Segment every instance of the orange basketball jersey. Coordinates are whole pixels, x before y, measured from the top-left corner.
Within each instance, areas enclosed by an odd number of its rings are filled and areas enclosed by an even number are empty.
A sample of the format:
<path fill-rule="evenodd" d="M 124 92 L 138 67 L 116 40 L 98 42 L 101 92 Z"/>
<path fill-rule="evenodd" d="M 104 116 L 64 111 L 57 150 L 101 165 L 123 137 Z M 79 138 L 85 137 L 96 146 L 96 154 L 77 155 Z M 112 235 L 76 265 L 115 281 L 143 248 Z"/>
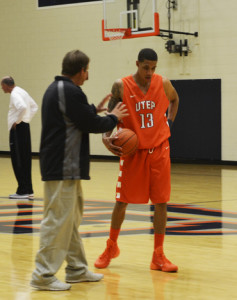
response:
<path fill-rule="evenodd" d="M 153 73 L 149 89 L 145 95 L 143 93 L 134 80 L 132 75 L 126 77 L 122 79 L 124 85 L 123 96 L 123 102 L 127 107 L 130 115 L 128 117 L 124 118 L 121 127 L 132 129 L 137 134 L 139 141 L 139 149 L 150 149 L 160 145 L 170 137 L 170 131 L 167 120 L 166 113 L 169 105 L 169 101 L 164 90 L 162 76 Z"/>

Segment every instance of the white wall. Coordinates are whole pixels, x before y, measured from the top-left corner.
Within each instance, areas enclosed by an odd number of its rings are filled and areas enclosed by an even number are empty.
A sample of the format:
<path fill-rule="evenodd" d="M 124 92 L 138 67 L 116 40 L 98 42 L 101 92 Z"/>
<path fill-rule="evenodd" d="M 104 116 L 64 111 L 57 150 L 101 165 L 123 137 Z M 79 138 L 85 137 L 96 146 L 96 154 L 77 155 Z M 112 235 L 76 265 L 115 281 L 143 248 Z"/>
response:
<path fill-rule="evenodd" d="M 237 0 L 178 0 L 178 10 L 172 12 L 172 29 L 191 32 L 198 31 L 200 37 L 184 36 L 175 35 L 174 39 L 178 41 L 181 39 L 188 38 L 192 53 L 185 57 L 181 57 L 177 54 L 169 54 L 165 48 L 166 40 L 159 37 L 151 37 L 126 40 L 119 42 L 103 42 L 101 38 L 101 20 L 103 16 L 103 7 L 102 2 L 65 6 L 43 9 L 37 9 L 37 0 L 0 0 L 0 57 L 0 77 L 8 75 L 13 76 L 17 84 L 28 91 L 40 106 L 43 94 L 48 85 L 53 81 L 54 76 L 60 74 L 62 59 L 65 53 L 73 49 L 79 49 L 88 54 L 91 59 L 89 74 L 89 80 L 82 87 L 88 97 L 90 103 L 97 103 L 111 90 L 111 86 L 115 79 L 128 75 L 136 71 L 135 61 L 140 48 L 151 47 L 157 51 L 159 58 L 157 72 L 171 79 L 194 79 L 221 78 L 222 82 L 222 160 L 237 161 L 237 152 L 235 148 L 237 144 L 237 123 L 235 119 L 237 107 L 236 101 L 237 87 L 235 80 L 237 76 L 237 66 L 236 51 L 237 45 L 236 22 Z M 0 117 L 0 151 L 8 151 L 7 115 L 9 100 L 9 94 L 0 93 L 1 104 Z M 31 123 L 32 139 L 32 150 L 38 153 L 39 147 L 41 125 L 40 110 Z M 104 155 L 110 154 L 101 143 L 101 135 L 91 135 L 91 154 Z M 166 0 L 158 0 L 157 4 L 160 17 L 160 27 L 164 29 L 168 28 Z"/>

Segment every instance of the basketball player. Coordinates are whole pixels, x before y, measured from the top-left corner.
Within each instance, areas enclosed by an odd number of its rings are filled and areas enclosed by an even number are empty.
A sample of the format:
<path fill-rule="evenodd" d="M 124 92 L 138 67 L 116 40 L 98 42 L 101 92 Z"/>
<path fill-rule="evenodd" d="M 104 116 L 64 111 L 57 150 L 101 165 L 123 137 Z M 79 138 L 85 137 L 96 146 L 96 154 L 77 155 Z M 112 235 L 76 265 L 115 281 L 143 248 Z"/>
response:
<path fill-rule="evenodd" d="M 113 96 L 109 103 L 109 111 L 121 100 L 128 107 L 129 116 L 124 118 L 119 126 L 133 130 L 137 134 L 139 141 L 139 148 L 133 156 L 122 157 L 121 148 L 112 144 L 114 138 L 110 137 L 111 131 L 103 135 L 103 142 L 108 149 L 115 154 L 121 156 L 120 161 L 120 170 L 116 190 L 116 203 L 113 210 L 111 223 L 110 234 L 105 251 L 101 254 L 95 262 L 95 267 L 100 268 L 106 268 L 109 264 L 112 258 L 116 258 L 120 252 L 117 242 L 121 226 L 124 220 L 128 203 L 138 203 L 136 204 L 148 203 L 149 198 L 155 207 L 154 218 L 154 250 L 152 260 L 150 266 L 151 270 L 160 270 L 166 272 L 175 272 L 179 269 L 165 257 L 163 247 L 167 218 L 167 203 L 170 198 L 171 183 L 170 182 L 170 150 L 169 146 L 170 128 L 176 116 L 178 108 L 179 100 L 178 94 L 168 79 L 155 73 L 157 65 L 158 57 L 154 50 L 147 48 L 141 50 L 138 55 L 138 59 L 136 63 L 137 69 L 136 73 L 116 81 L 112 88 L 112 92 Z M 168 108 L 168 120 L 166 114 Z"/>

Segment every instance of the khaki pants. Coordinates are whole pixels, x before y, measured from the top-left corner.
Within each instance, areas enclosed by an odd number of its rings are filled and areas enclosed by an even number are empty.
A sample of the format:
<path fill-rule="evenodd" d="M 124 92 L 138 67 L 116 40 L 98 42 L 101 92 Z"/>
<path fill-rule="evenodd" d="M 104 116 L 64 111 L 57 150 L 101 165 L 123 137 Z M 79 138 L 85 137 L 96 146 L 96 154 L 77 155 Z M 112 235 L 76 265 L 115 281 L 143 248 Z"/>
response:
<path fill-rule="evenodd" d="M 83 244 L 78 231 L 78 228 L 82 220 L 83 212 L 83 197 L 81 187 L 80 180 L 66 180 L 62 181 L 46 181 L 44 184 L 44 217 L 41 224 L 40 239 L 40 247 L 36 257 L 36 268 L 32 275 L 32 279 L 39 284 L 48 284 L 56 280 L 56 277 L 54 276 L 61 266 L 64 260 L 66 260 L 67 264 L 65 272 L 76 277 L 84 273 L 87 269 L 87 264 Z"/>

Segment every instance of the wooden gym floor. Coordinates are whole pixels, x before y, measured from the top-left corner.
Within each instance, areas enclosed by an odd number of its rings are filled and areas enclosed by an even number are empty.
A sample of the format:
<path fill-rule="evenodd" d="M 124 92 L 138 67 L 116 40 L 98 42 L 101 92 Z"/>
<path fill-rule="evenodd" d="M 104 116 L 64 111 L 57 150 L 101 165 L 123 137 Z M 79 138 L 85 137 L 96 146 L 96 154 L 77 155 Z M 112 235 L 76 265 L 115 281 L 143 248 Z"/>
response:
<path fill-rule="evenodd" d="M 83 181 L 85 204 L 84 220 L 80 230 L 84 243 L 90 270 L 103 273 L 105 278 L 100 282 L 73 284 L 71 291 L 54 292 L 37 291 L 30 287 L 29 283 L 34 265 L 35 254 L 38 249 L 40 222 L 42 218 L 43 204 L 43 186 L 40 176 L 38 159 L 34 157 L 32 166 L 35 201 L 13 200 L 8 199 L 8 194 L 15 193 L 16 183 L 9 157 L 0 157 L 0 236 L 1 244 L 0 259 L 1 263 L 0 274 L 0 299 L 25 300 L 77 299 L 96 300 L 148 299 L 169 300 L 189 299 L 212 300 L 237 299 L 236 285 L 237 279 L 237 166 L 196 165 L 172 164 L 172 192 L 168 212 L 167 234 L 165 240 L 165 252 L 167 257 L 179 266 L 179 273 L 165 273 L 158 271 L 150 271 L 149 266 L 153 251 L 152 218 L 152 205 L 132 205 L 128 206 L 126 218 L 118 241 L 121 252 L 120 256 L 112 261 L 108 269 L 98 270 L 93 267 L 94 260 L 104 249 L 110 225 L 110 219 L 114 201 L 115 187 L 118 171 L 118 162 L 107 162 L 95 161 L 91 163 L 91 181 Z M 57 275 L 60 280 L 64 280 L 64 264 Z"/>

